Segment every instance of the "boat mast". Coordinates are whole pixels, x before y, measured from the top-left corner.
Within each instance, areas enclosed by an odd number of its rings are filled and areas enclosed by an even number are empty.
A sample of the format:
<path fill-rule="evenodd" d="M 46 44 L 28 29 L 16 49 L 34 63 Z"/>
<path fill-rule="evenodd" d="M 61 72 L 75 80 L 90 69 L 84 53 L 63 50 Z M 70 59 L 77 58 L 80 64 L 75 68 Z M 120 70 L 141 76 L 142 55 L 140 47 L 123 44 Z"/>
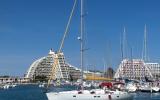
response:
<path fill-rule="evenodd" d="M 142 55 L 142 59 L 145 61 L 147 61 L 147 32 L 146 25 L 145 23 L 144 31 L 144 35 L 143 46 Z"/>
<path fill-rule="evenodd" d="M 131 68 L 132 76 L 133 76 L 132 78 L 130 74 L 130 79 L 134 79 L 135 76 L 134 71 L 133 59 L 133 55 L 132 48 L 131 46 Z"/>
<path fill-rule="evenodd" d="M 147 30 L 146 25 L 145 23 L 144 30 L 144 37 L 143 42 L 142 55 L 142 59 L 144 62 L 145 64 L 148 59 L 146 58 L 148 58 L 147 53 Z M 144 78 L 145 77 L 145 73 L 143 73 Z M 144 66 L 145 68 L 145 65 Z M 142 68 L 142 70 L 143 70 L 143 69 Z M 142 77 L 141 78 L 142 80 Z"/>
<path fill-rule="evenodd" d="M 126 48 L 126 28 L 124 27 L 122 36 L 121 41 L 121 49 L 122 63 L 122 69 L 123 67 L 122 71 L 123 69 L 122 76 L 123 78 L 126 77 L 126 67 L 125 69 L 126 65 L 124 61 L 125 58 L 126 60 L 127 56 L 127 55 L 126 51 L 127 53 Z"/>
<path fill-rule="evenodd" d="M 123 35 L 123 52 L 122 50 L 123 54 L 123 59 L 124 59 L 128 58 L 126 56 L 126 30 L 124 26 Z"/>
<path fill-rule="evenodd" d="M 83 43 L 83 16 L 84 18 L 83 13 L 83 0 L 81 0 L 81 9 L 80 22 L 81 26 L 80 24 L 80 41 L 81 39 L 80 44 L 81 49 L 80 47 L 81 50 L 80 51 L 81 59 L 80 57 L 81 61 L 81 84 L 83 84 L 83 64 L 84 66 L 83 57 L 83 50 L 84 52 Z"/>
<path fill-rule="evenodd" d="M 144 60 L 147 61 L 147 31 L 146 26 L 145 24 L 144 35 Z"/>
<path fill-rule="evenodd" d="M 70 14 L 66 27 L 64 32 L 63 37 L 61 41 L 61 43 L 59 49 L 57 53 L 57 57 L 54 58 L 54 62 L 52 66 L 50 74 L 51 74 L 48 81 L 47 85 L 47 89 L 49 87 L 52 80 L 56 80 L 56 73 L 58 68 L 58 64 L 59 60 L 58 57 L 62 50 L 64 43 L 64 41 L 66 37 L 69 30 L 69 26 L 70 26 L 73 15 L 74 14 L 77 2 L 77 0 L 75 0 Z"/>

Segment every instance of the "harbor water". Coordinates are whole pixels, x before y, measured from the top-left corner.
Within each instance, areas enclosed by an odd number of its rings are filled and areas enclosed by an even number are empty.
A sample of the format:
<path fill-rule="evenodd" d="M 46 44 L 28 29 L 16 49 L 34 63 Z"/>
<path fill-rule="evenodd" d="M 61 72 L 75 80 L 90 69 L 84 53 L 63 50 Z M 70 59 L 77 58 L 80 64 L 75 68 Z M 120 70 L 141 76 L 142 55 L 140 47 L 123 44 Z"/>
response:
<path fill-rule="evenodd" d="M 21 85 L 14 88 L 11 88 L 6 90 L 0 89 L 0 100 L 47 100 L 47 98 L 45 94 L 44 92 L 43 94 L 43 89 L 38 87 L 38 85 Z M 160 93 L 143 93 L 140 92 L 136 93 L 131 93 L 134 95 L 134 99 L 132 100 L 160 100 Z"/>
<path fill-rule="evenodd" d="M 39 85 L 18 85 L 17 87 L 13 88 L 5 89 L 7 90 L 0 89 L 0 100 L 47 100 L 47 98 L 43 92 L 43 91 L 42 89 L 37 86 Z"/>

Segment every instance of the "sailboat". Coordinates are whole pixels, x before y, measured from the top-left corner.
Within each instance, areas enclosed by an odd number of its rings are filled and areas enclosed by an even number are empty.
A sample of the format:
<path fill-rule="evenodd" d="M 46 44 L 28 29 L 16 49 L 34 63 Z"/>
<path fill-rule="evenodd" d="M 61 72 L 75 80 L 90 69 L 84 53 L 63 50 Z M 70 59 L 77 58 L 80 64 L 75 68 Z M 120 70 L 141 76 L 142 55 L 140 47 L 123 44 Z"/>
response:
<path fill-rule="evenodd" d="M 105 88 L 95 89 L 89 90 L 85 90 L 83 87 L 83 50 L 84 52 L 83 43 L 83 16 L 84 18 L 83 13 L 83 0 L 81 0 L 81 35 L 78 39 L 80 40 L 81 46 L 81 51 L 80 49 L 81 53 L 81 85 L 82 85 L 80 90 L 63 91 L 61 92 L 47 92 L 46 95 L 48 99 L 49 100 L 94 100 L 92 99 L 97 100 L 122 100 L 131 99 L 132 97 L 128 92 L 116 90 L 114 91 L 109 90 Z"/>

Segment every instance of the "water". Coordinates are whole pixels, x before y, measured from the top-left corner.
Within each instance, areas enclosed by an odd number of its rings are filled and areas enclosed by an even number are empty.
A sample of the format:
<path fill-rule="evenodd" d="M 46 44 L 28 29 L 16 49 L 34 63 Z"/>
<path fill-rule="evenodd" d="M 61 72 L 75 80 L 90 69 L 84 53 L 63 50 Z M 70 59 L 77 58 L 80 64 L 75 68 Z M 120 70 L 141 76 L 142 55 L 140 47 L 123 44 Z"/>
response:
<path fill-rule="evenodd" d="M 160 100 L 160 93 L 143 93 L 139 92 L 141 93 L 136 93 L 132 94 L 134 95 L 134 100 Z"/>
<path fill-rule="evenodd" d="M 42 89 L 35 85 L 24 85 L 26 86 L 21 85 L 23 86 L 18 86 L 14 88 L 11 88 L 7 90 L 0 90 L 0 100 L 47 100 L 47 98 L 45 94 L 43 93 Z"/>
<path fill-rule="evenodd" d="M 45 94 L 43 92 L 42 88 L 40 88 L 36 85 L 27 85 L 23 86 L 23 85 L 21 86 L 17 86 L 17 87 L 6 90 L 0 90 L 0 100 L 47 100 L 47 98 Z M 151 93 L 153 94 L 149 93 L 133 93 L 134 97 L 134 100 L 160 100 L 160 93 Z"/>

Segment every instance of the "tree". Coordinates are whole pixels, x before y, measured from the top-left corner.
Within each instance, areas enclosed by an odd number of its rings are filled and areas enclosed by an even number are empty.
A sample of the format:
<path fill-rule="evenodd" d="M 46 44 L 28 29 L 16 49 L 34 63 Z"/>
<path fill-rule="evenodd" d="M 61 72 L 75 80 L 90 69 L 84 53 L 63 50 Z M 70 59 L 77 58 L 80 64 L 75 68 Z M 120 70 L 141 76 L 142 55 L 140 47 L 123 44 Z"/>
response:
<path fill-rule="evenodd" d="M 109 78 L 113 78 L 115 73 L 113 69 L 110 67 L 109 67 L 105 73 L 105 77 Z"/>

